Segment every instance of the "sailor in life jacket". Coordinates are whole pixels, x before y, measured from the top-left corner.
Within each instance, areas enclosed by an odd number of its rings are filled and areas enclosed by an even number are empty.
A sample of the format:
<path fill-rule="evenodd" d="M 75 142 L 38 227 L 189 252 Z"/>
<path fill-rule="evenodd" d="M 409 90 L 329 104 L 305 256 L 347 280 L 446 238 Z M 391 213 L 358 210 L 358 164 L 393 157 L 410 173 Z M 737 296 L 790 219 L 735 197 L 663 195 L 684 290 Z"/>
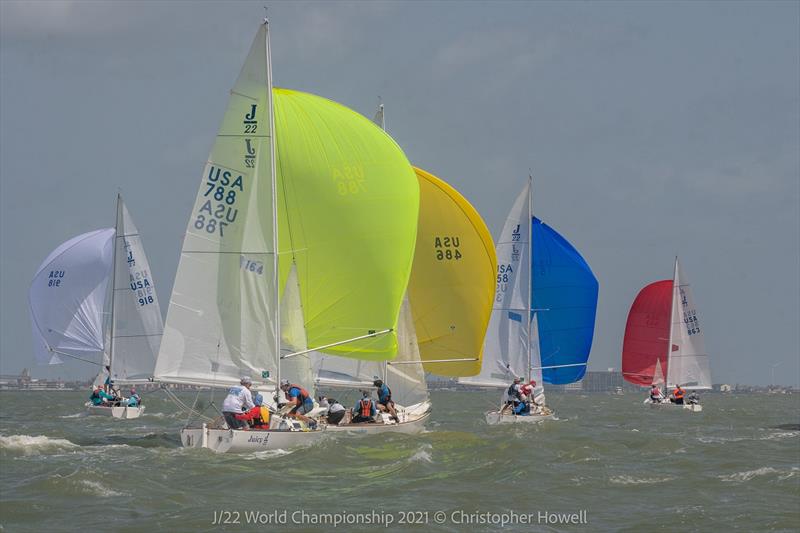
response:
<path fill-rule="evenodd" d="M 304 421 L 312 427 L 316 427 L 316 422 L 312 419 L 304 415 L 311 412 L 314 408 L 314 403 L 313 399 L 309 394 L 306 389 L 298 385 L 290 383 L 287 379 L 281 379 L 280 389 L 284 392 L 289 404 L 294 406 L 286 415 Z"/>
<path fill-rule="evenodd" d="M 256 429 L 269 429 L 270 419 L 270 413 L 269 408 L 263 405 L 263 397 L 259 392 L 253 397 L 254 407 L 246 412 L 235 416 L 236 419 L 245 421 L 249 423 L 251 428 Z"/>
<path fill-rule="evenodd" d="M 223 401 L 222 408 L 222 414 L 227 424 L 230 429 L 248 429 L 247 423 L 242 420 L 237 420 L 235 415 L 240 415 L 244 411 L 248 411 L 254 407 L 251 390 L 252 382 L 251 378 L 246 376 L 241 378 L 239 386 L 232 387 L 228 390 L 228 394 Z"/>
<path fill-rule="evenodd" d="M 678 383 L 676 387 L 673 392 L 673 402 L 680 405 L 684 404 L 684 398 L 685 392 Z"/>
<path fill-rule="evenodd" d="M 374 417 L 377 413 L 375 403 L 370 396 L 369 390 L 362 390 L 362 397 L 356 404 L 352 411 L 352 422 L 355 423 L 374 422 Z"/>
<path fill-rule="evenodd" d="M 692 391 L 688 396 L 687 398 L 687 402 L 691 405 L 699 404 L 700 400 L 699 396 L 696 391 Z"/>
<path fill-rule="evenodd" d="M 658 387 L 655 383 L 651 385 L 650 394 L 650 399 L 652 403 L 660 403 L 663 399 L 663 395 Z"/>
<path fill-rule="evenodd" d="M 377 388 L 378 400 L 377 408 L 382 412 L 388 412 L 395 421 L 400 422 L 396 412 L 394 403 L 391 396 L 391 390 L 381 379 L 376 378 L 372 384 Z"/>
<path fill-rule="evenodd" d="M 523 402 L 528 402 L 534 405 L 537 405 L 534 399 L 534 391 L 536 387 L 537 383 L 533 378 L 528 383 L 521 386 L 520 389 L 521 398 Z"/>
<path fill-rule="evenodd" d="M 138 407 L 142 405 L 141 397 L 137 394 L 136 389 L 132 387 L 130 390 L 130 396 L 127 401 L 127 407 Z"/>

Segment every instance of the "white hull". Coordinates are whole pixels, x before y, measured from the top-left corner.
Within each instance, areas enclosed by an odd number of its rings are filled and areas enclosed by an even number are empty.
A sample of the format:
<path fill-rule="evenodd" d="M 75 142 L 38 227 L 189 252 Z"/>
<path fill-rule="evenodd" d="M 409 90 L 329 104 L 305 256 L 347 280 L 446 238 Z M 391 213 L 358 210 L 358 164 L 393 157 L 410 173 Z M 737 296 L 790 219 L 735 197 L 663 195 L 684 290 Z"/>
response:
<path fill-rule="evenodd" d="M 121 419 L 134 419 L 140 417 L 144 412 L 145 406 L 134 407 L 122 406 L 117 406 L 113 407 L 109 406 L 98 406 L 87 404 L 87 413 L 91 416 L 103 416 Z"/>
<path fill-rule="evenodd" d="M 406 434 L 417 434 L 423 431 L 425 424 L 430 416 L 430 403 L 427 402 L 407 408 L 396 406 L 400 421 L 399 423 L 389 419 L 388 414 L 383 413 L 379 413 L 379 418 L 382 422 L 370 423 L 327 425 L 327 431 L 336 434 L 342 434 L 357 435 L 387 433 L 392 432 Z"/>
<path fill-rule="evenodd" d="M 555 413 L 548 409 L 549 413 L 532 413 L 529 415 L 517 415 L 510 413 L 501 414 L 498 410 L 489 411 L 484 414 L 488 425 L 509 424 L 519 423 L 528 424 L 537 423 L 546 420 L 551 420 L 555 419 Z"/>
<path fill-rule="evenodd" d="M 237 430 L 208 428 L 204 426 L 199 428 L 185 428 L 181 430 L 181 441 L 184 447 L 191 448 L 207 448 L 219 453 L 240 453 L 280 449 L 284 450 L 312 445 L 325 438 L 327 431 L 323 429 L 302 431 L 282 429 L 256 430 Z"/>
<path fill-rule="evenodd" d="M 668 401 L 660 402 L 652 402 L 649 398 L 644 401 L 645 404 L 649 405 L 653 408 L 664 407 L 669 407 L 682 408 L 689 411 L 694 412 L 702 412 L 702 404 L 691 404 L 687 403 L 681 404 L 676 404 Z"/>

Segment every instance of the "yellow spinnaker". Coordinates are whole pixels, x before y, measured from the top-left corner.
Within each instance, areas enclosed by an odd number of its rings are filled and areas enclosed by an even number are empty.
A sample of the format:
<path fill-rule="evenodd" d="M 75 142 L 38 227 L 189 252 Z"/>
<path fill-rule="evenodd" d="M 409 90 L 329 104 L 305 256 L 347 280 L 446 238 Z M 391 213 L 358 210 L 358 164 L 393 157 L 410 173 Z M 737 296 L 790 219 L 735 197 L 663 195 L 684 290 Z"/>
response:
<path fill-rule="evenodd" d="M 490 315 L 495 292 L 497 263 L 494 244 L 485 223 L 472 205 L 455 189 L 440 179 L 415 167 L 420 189 L 420 207 L 415 256 L 408 291 L 422 361 L 453 359 L 478 358 L 473 362 L 424 363 L 425 370 L 441 376 L 473 376 L 480 372 L 484 338 Z"/>
<path fill-rule="evenodd" d="M 410 275 L 414 253 L 419 205 L 419 186 L 413 170 L 403 152 L 393 140 L 363 116 L 339 104 L 312 94 L 275 88 L 273 92 L 276 138 L 281 288 L 285 283 L 293 259 L 296 264 L 308 345 L 312 348 L 349 339 L 375 331 L 397 327 L 398 316 Z M 325 352 L 367 360 L 393 359 L 398 351 L 394 333 L 329 348 Z"/>

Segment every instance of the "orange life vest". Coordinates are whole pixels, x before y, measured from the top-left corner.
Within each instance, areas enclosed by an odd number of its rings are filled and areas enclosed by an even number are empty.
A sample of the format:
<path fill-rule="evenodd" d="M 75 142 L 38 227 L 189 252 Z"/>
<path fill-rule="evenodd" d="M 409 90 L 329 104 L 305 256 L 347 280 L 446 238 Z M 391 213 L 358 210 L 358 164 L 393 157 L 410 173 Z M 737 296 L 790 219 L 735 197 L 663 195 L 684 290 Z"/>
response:
<path fill-rule="evenodd" d="M 684 396 L 685 391 L 684 390 L 680 388 L 676 388 L 673 393 L 676 399 L 682 399 Z"/>
<path fill-rule="evenodd" d="M 362 398 L 360 401 L 360 415 L 363 417 L 368 417 L 372 416 L 372 400 L 368 398 Z"/>
<path fill-rule="evenodd" d="M 288 389 L 290 392 L 292 388 L 296 388 L 300 391 L 300 395 L 298 398 L 301 406 L 308 399 L 310 399 L 309 392 L 308 394 L 307 390 L 300 386 L 295 384 L 290 384 Z M 288 397 L 288 390 L 287 395 Z"/>

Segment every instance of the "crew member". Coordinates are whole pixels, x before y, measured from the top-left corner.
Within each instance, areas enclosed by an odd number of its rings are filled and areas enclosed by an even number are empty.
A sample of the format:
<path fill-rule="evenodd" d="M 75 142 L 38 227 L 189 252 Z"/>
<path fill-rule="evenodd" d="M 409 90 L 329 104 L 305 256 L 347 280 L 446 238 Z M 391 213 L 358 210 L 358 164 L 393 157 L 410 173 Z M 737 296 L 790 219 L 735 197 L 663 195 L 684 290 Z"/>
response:
<path fill-rule="evenodd" d="M 258 392 L 253 398 L 254 407 L 248 411 L 238 415 L 235 415 L 235 418 L 240 421 L 245 421 L 250 424 L 250 427 L 254 429 L 269 429 L 270 417 L 270 412 L 268 408 L 263 405 L 263 396 Z"/>
<path fill-rule="evenodd" d="M 254 407 L 251 390 L 252 382 L 250 377 L 245 376 L 240 379 L 240 386 L 230 388 L 226 397 L 223 402 L 222 407 L 223 416 L 227 424 L 230 429 L 247 429 L 247 423 L 242 420 L 238 420 L 236 416 L 242 414 L 243 411 L 248 411 Z"/>
<path fill-rule="evenodd" d="M 284 378 L 281 382 L 280 388 L 284 393 L 289 403 L 294 405 L 287 415 L 303 421 L 312 427 L 316 426 L 316 422 L 310 418 L 304 415 L 311 412 L 314 408 L 314 403 L 312 398 L 304 388 L 296 384 L 292 384 Z"/>
<path fill-rule="evenodd" d="M 370 396 L 369 392 L 363 389 L 362 393 L 362 397 L 356 404 L 352 411 L 353 416 L 351 421 L 354 423 L 370 423 L 374 422 L 374 417 L 377 413 L 375 403 Z"/>
<path fill-rule="evenodd" d="M 657 385 L 655 383 L 651 385 L 650 394 L 650 399 L 652 403 L 659 403 L 663 400 L 663 395 Z"/>
<path fill-rule="evenodd" d="M 394 402 L 392 401 L 390 388 L 380 379 L 376 379 L 372 384 L 377 388 L 378 400 L 377 408 L 383 412 L 388 412 L 393 419 L 399 423 L 399 419 L 396 412 Z"/>
<path fill-rule="evenodd" d="M 676 387 L 673 392 L 673 401 L 675 404 L 682 405 L 684 404 L 684 398 L 685 392 L 678 383 Z"/>

